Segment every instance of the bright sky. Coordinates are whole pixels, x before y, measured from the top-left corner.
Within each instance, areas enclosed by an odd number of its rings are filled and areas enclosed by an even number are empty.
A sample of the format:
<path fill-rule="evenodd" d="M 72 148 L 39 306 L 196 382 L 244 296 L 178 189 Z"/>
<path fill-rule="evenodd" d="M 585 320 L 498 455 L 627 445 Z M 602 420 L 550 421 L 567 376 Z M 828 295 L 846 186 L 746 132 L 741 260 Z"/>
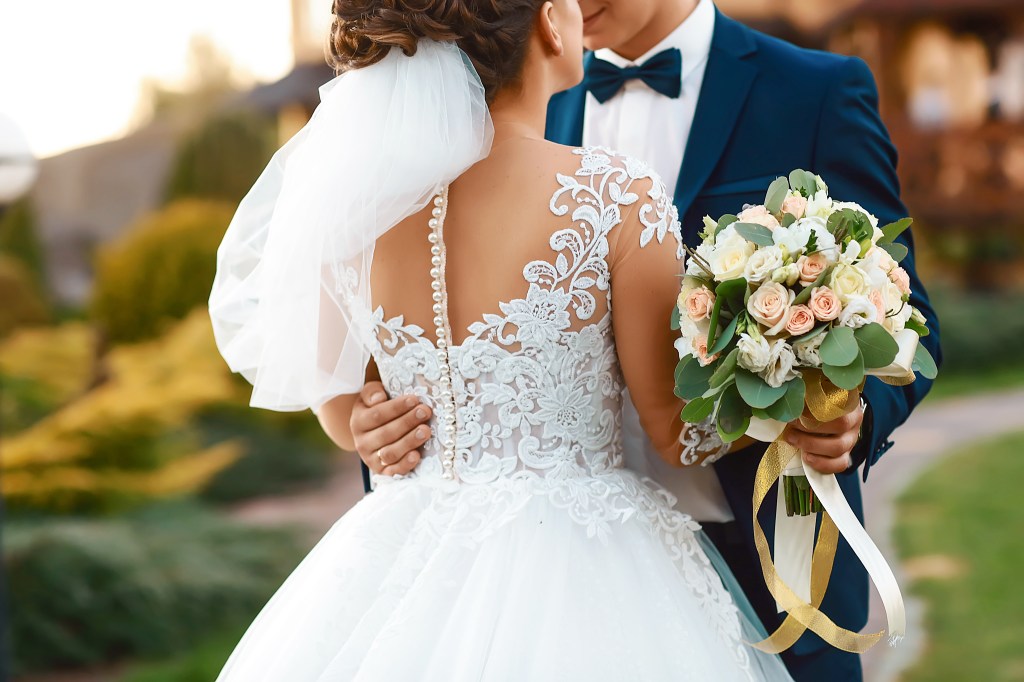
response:
<path fill-rule="evenodd" d="M 11 0 L 0 0 L 0 110 L 14 119 L 24 131 L 34 152 L 41 157 L 122 135 L 136 109 L 142 80 L 147 77 L 173 84 L 184 76 L 189 42 L 193 35 L 207 35 L 241 70 L 261 80 L 273 80 L 287 73 L 292 64 L 290 0 Z"/>

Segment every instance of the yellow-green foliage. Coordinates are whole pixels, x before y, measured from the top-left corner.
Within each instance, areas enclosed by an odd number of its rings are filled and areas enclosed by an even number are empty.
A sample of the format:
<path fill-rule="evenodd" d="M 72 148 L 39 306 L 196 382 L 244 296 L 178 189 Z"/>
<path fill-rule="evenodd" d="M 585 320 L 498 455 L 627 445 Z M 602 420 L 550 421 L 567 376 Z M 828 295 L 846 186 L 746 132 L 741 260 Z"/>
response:
<path fill-rule="evenodd" d="M 54 327 L 19 328 L 0 344 L 0 376 L 31 382 L 43 389 L 54 403 L 59 404 L 71 399 L 84 390 L 92 377 L 94 359 L 96 352 L 96 340 L 94 331 L 89 325 L 79 322 L 72 322 Z"/>
<path fill-rule="evenodd" d="M 207 301 L 215 272 L 217 248 L 232 217 L 233 207 L 226 203 L 196 200 L 181 200 L 143 218 L 120 239 L 102 248 L 98 256 L 92 303 L 92 315 L 114 342 L 136 341 L 156 336 L 166 328 L 168 322 L 182 318 L 193 309 Z"/>
<path fill-rule="evenodd" d="M 0 254 L 0 307 L 0 337 L 5 336 L 19 326 L 40 324 L 48 320 L 49 314 L 45 303 L 40 295 L 33 275 L 24 265 L 12 256 Z"/>
<path fill-rule="evenodd" d="M 239 399 L 238 388 L 216 350 L 207 312 L 198 309 L 161 339 L 113 349 L 106 358 L 109 380 L 5 441 L 2 462 L 3 493 L 13 506 L 57 510 L 104 510 L 151 498 L 192 492 L 241 455 L 241 447 L 231 442 L 202 450 L 188 431 L 188 421 L 195 412 L 208 406 Z"/>

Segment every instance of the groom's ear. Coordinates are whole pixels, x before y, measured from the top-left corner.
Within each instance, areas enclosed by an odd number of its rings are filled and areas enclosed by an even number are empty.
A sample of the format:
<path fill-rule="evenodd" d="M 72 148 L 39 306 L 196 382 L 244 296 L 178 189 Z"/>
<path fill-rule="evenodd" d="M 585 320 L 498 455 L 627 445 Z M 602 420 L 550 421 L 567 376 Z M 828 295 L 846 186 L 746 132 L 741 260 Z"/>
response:
<path fill-rule="evenodd" d="M 537 16 L 537 34 L 541 41 L 545 51 L 554 56 L 559 57 L 564 54 L 564 48 L 562 38 L 557 25 L 555 8 L 552 2 L 544 2 Z"/>

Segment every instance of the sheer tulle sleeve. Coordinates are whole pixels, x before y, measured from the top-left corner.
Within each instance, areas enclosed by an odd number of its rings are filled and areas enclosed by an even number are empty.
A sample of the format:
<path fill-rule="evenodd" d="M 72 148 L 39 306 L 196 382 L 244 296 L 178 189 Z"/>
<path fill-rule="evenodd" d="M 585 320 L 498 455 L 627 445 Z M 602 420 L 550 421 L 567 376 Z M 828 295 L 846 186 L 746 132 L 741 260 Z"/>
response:
<path fill-rule="evenodd" d="M 653 176 L 639 181 L 633 187 L 640 198 L 623 217 L 621 228 L 610 242 L 610 261 L 612 296 L 612 320 L 617 349 L 624 377 L 644 430 L 663 459 L 676 466 L 709 463 L 727 452 L 712 424 L 687 425 L 680 420 L 680 412 L 686 403 L 674 395 L 674 371 L 679 359 L 674 343 L 678 335 L 670 327 L 672 308 L 676 304 L 683 265 L 682 237 L 677 212 L 660 178 Z"/>

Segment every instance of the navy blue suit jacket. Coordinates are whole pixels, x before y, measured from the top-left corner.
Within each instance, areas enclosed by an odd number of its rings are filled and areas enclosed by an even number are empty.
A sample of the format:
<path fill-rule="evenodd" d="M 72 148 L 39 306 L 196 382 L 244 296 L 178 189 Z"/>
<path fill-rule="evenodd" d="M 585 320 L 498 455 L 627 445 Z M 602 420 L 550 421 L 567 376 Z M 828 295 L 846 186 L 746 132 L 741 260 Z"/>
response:
<path fill-rule="evenodd" d="M 885 224 L 909 215 L 899 197 L 895 150 L 878 113 L 876 84 L 868 67 L 860 59 L 801 49 L 748 28 L 718 12 L 707 67 L 675 195 L 686 242 L 696 247 L 704 214 L 716 218 L 762 202 L 771 180 L 799 167 L 822 175 L 834 198 L 860 203 Z M 750 541 L 746 557 L 732 557 L 733 569 L 766 627 L 773 630 L 781 621 L 761 576 L 752 533 L 752 495 L 754 475 L 765 446 L 756 446 L 725 457 L 714 466 L 744 537 Z M 863 465 L 865 481 L 869 469 L 891 445 L 890 436 L 928 392 L 931 382 L 920 378 L 912 385 L 898 389 L 869 378 L 863 393 L 869 407 L 862 440 L 854 454 L 855 466 Z M 842 540 L 822 609 L 840 625 L 858 631 L 867 623 L 868 576 L 848 545 Z M 580 86 L 555 96 L 549 110 L 547 136 L 551 141 L 574 146 L 581 145 L 586 91 Z M 916 271 L 911 233 L 900 238 L 911 250 L 903 265 L 911 276 L 912 304 L 926 316 L 932 334 L 922 340 L 938 362 L 940 358 L 937 320 Z M 860 484 L 855 468 L 837 478 L 853 509 L 863 521 Z M 769 538 L 774 537 L 774 493 L 763 505 L 760 520 Z M 824 644 L 815 635 L 805 634 L 793 649 L 794 654 L 809 653 Z M 649 135 L 658 136 L 658 121 L 649 121 Z"/>

